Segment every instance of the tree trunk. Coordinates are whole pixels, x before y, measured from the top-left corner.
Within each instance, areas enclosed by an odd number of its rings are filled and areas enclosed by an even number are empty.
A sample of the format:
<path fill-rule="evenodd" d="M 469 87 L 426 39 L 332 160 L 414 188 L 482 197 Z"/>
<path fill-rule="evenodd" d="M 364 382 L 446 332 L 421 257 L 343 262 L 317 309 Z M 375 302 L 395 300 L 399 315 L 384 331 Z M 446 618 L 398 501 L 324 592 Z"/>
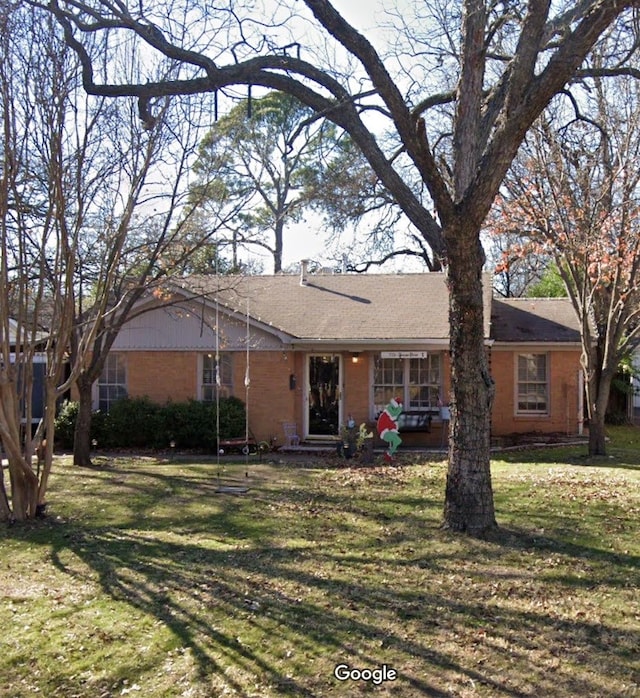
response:
<path fill-rule="evenodd" d="M 588 392 L 589 416 L 589 443 L 588 448 L 589 456 L 602 456 L 606 455 L 606 440 L 605 419 L 610 393 L 613 374 L 607 371 L 602 371 L 599 376 L 593 378 L 587 387 Z"/>
<path fill-rule="evenodd" d="M 490 468 L 490 440 L 491 410 L 494 392 L 494 384 L 489 372 L 484 326 L 482 271 L 484 255 L 477 237 L 471 243 L 469 234 L 465 236 L 459 231 L 448 248 L 450 255 L 457 255 L 456 263 L 449 266 L 450 329 L 450 347 L 452 367 L 451 434 L 444 511 L 444 528 L 481 537 L 496 526 Z"/>
<path fill-rule="evenodd" d="M 590 418 L 589 423 L 589 443 L 588 448 L 589 456 L 602 456 L 606 455 L 605 414 L 598 412 L 594 412 Z"/>
<path fill-rule="evenodd" d="M 42 470 L 39 474 L 38 499 L 38 504 L 39 510 L 43 514 L 46 503 L 45 498 L 50 474 L 52 469 L 55 434 L 56 398 L 56 381 L 53 377 L 47 384 L 45 413 L 44 422 L 44 461 Z"/>
<path fill-rule="evenodd" d="M 4 476 L 4 469 L 0 461 L 0 521 L 10 521 L 12 517 L 11 509 L 5 485 Z M 1 451 L 0 456 L 1 458 Z"/>
<path fill-rule="evenodd" d="M 11 482 L 12 506 L 13 518 L 18 521 L 23 521 L 35 517 L 37 510 L 38 480 L 35 474 L 24 458 L 22 454 L 9 454 L 9 469 Z"/>
<path fill-rule="evenodd" d="M 278 210 L 274 228 L 274 246 L 273 250 L 274 266 L 274 274 L 279 274 L 282 270 L 283 240 L 285 213 L 279 208 Z"/>
<path fill-rule="evenodd" d="M 79 404 L 76 424 L 74 434 L 74 444 L 73 461 L 74 465 L 88 467 L 92 465 L 91 458 L 91 431 L 92 409 L 92 383 L 82 377 L 77 380 L 77 386 L 79 393 Z"/>

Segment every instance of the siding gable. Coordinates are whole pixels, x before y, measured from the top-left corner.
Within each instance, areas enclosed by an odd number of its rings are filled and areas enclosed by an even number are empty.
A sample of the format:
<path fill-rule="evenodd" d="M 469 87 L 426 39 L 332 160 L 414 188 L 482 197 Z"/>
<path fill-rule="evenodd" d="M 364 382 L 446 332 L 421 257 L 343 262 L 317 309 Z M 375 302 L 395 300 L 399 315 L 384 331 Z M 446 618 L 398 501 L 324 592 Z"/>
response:
<path fill-rule="evenodd" d="M 150 310 L 127 322 L 120 331 L 113 345 L 113 351 L 136 350 L 210 350 L 217 345 L 215 311 L 209 307 L 204 309 L 186 306 L 172 306 Z M 247 332 L 246 323 L 223 312 L 219 312 L 220 327 L 219 344 L 221 350 L 246 350 L 246 340 Z M 282 344 L 278 338 L 260 328 L 250 325 L 250 350 L 263 350 L 280 348 Z"/>

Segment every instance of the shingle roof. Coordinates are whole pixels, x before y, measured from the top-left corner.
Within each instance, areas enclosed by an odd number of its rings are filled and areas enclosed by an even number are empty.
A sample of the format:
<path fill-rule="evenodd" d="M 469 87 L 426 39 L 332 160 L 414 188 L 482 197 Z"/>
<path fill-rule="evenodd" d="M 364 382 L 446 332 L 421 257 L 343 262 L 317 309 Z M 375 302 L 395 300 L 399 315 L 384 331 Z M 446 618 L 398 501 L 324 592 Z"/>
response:
<path fill-rule="evenodd" d="M 259 321 L 301 340 L 391 340 L 406 341 L 445 340 L 449 338 L 448 315 L 448 295 L 445 273 L 419 273 L 415 274 L 312 274 L 307 277 L 307 283 L 302 286 L 298 275 L 228 277 L 202 276 L 186 278 L 183 287 L 195 293 L 213 293 L 219 283 L 226 287 L 217 293 L 218 301 L 241 314 L 247 313 L 247 297 L 249 315 Z M 491 298 L 491 284 L 488 276 L 485 285 L 485 336 L 489 334 Z"/>
<path fill-rule="evenodd" d="M 497 342 L 554 342 L 571 343 L 580 341 L 579 324 L 570 300 L 566 298 L 519 298 L 517 299 L 494 299 L 491 320 L 491 337 Z"/>

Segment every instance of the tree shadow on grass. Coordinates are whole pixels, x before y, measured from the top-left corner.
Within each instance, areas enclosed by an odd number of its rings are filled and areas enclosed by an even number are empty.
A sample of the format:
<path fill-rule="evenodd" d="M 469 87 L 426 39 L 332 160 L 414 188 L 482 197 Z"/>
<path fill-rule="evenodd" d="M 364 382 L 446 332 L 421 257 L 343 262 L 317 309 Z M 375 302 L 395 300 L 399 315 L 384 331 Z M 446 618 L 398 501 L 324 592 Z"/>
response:
<path fill-rule="evenodd" d="M 258 640 L 253 647 L 240 639 L 243 633 L 256 633 L 264 639 L 280 635 L 284 645 L 294 647 L 312 661 L 318 657 L 335 657 L 335 664 L 358 655 L 361 666 L 372 668 L 382 663 L 380 657 L 368 656 L 359 649 L 359 639 L 367 638 L 367 643 L 383 641 L 431 664 L 464 671 L 447 657 L 418 643 L 402 640 L 384 632 L 365 616 L 342 613 L 341 609 L 367 600 L 371 592 L 366 585 L 344 583 L 307 572 L 295 572 L 295 562 L 303 551 L 271 547 L 234 552 L 203 551 L 198 545 L 162 543 L 120 530 L 105 529 L 73 537 L 68 548 L 98 574 L 102 590 L 115 600 L 124 602 L 164 623 L 194 655 L 201 679 L 218 673 L 238 695 L 250 695 L 252 681 L 241 682 L 233 679 L 228 669 L 232 666 L 276 689 L 275 695 L 314 695 L 317 689 L 307 683 L 331 683 L 332 676 L 295 678 L 291 673 L 291 666 L 278 666 Z M 449 696 L 420 676 L 405 674 L 399 669 L 400 678 L 422 695 Z M 63 547 L 53 547 L 52 559 L 64 571 Z M 309 592 L 313 592 L 323 601 L 312 601 Z M 286 592 L 293 587 L 300 596 Z M 290 583 L 281 587 L 278 580 Z"/>
<path fill-rule="evenodd" d="M 495 541 L 476 542 L 439 531 L 434 513 L 416 511 L 416 498 L 397 491 L 383 502 L 356 489 L 316 489 L 274 483 L 243 498 L 215 495 L 207 475 L 154 471 L 139 479 L 140 472 L 120 473 L 112 504 L 127 496 L 131 498 L 116 526 L 83 522 L 52 528 L 49 542 L 53 563 L 66 574 L 96 574 L 103 593 L 162 623 L 193 655 L 202 685 L 214 682 L 239 695 L 324 695 L 327 691 L 352 695 L 368 686 L 340 684 L 332 675 L 332 666 L 341 662 L 366 669 L 386 664 L 399 672 L 397 681 L 371 690 L 409 696 L 481 695 L 502 696 L 555 695 L 602 695 L 608 681 L 614 687 L 631 674 L 631 652 L 640 645 L 640 633 L 582 616 L 570 617 L 543 603 L 537 607 L 519 601 L 529 592 L 542 594 L 545 586 L 536 579 L 538 569 L 514 566 L 514 552 L 537 556 L 553 550 L 576 560 L 587 558 L 637 571 L 638 559 L 561 543 L 516 529 L 502 530 Z M 85 573 L 69 565 L 70 554 L 83 561 Z M 573 580 L 555 579 L 562 589 L 573 589 Z M 579 664 L 591 664 L 593 670 L 573 670 Z M 501 584 L 512 593 L 494 593 Z"/>
<path fill-rule="evenodd" d="M 596 456 L 588 455 L 588 443 L 572 446 L 564 445 L 560 443 L 552 446 L 544 445 L 533 448 L 529 447 L 510 449 L 497 449 L 492 452 L 492 460 L 501 461 L 507 463 L 528 463 L 534 465 L 570 465 L 588 468 L 604 468 L 623 471 L 640 471 L 640 449 L 636 440 L 628 443 L 619 437 L 616 441 L 607 445 L 606 455 Z"/>

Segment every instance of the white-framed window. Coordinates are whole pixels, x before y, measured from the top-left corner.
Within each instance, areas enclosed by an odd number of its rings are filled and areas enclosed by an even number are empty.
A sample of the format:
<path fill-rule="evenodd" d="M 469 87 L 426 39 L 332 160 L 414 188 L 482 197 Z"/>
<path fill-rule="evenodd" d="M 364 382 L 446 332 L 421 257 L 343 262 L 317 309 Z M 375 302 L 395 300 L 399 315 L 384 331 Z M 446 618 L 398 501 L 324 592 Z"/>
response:
<path fill-rule="evenodd" d="M 232 353 L 228 352 L 223 352 L 219 353 L 219 381 L 217 380 L 216 359 L 215 353 L 212 352 L 202 355 L 200 386 L 200 396 L 202 401 L 207 402 L 214 402 L 216 399 L 216 389 L 219 384 L 219 397 L 227 397 L 233 395 L 233 370 Z"/>
<path fill-rule="evenodd" d="M 125 356 L 120 353 L 109 353 L 106 360 L 102 373 L 98 380 L 98 409 L 104 412 L 108 412 L 114 403 L 128 395 L 127 387 L 126 364 Z"/>
<path fill-rule="evenodd" d="M 419 410 L 437 410 L 442 390 L 442 380 L 441 357 L 440 353 L 428 353 L 424 357 L 416 358 L 384 358 L 378 355 L 374 362 L 373 389 L 374 416 L 380 413 L 393 397 L 401 397 L 406 409 Z"/>
<path fill-rule="evenodd" d="M 547 415 L 549 408 L 548 371 L 548 355 L 544 353 L 524 353 L 517 355 L 516 370 L 516 413 L 522 415 Z"/>

